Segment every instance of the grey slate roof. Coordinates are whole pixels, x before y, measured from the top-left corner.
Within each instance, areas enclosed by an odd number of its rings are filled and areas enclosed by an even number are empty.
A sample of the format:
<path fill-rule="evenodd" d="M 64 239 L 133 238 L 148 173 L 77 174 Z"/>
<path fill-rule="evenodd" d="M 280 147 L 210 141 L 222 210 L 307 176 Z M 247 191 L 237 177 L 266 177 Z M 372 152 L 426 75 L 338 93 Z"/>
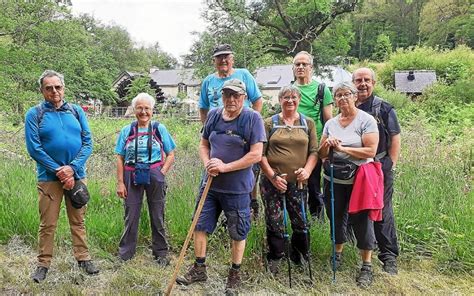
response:
<path fill-rule="evenodd" d="M 258 84 L 262 89 L 277 89 L 290 84 L 294 79 L 292 65 L 274 65 L 263 67 L 257 69 L 255 77 Z M 322 69 L 322 74 L 313 77 L 318 81 L 325 83 L 329 88 L 340 82 L 345 81 L 351 81 L 351 75 L 349 72 L 338 66 L 327 66 Z"/>
<path fill-rule="evenodd" d="M 294 80 L 292 68 L 292 65 L 274 65 L 270 66 L 262 67 L 257 69 L 255 76 L 257 83 L 262 89 L 278 89 L 282 87 L 290 84 Z"/>
<path fill-rule="evenodd" d="M 115 80 L 112 85 L 113 88 L 117 88 L 118 84 L 124 80 L 127 79 L 138 76 L 143 76 L 143 74 L 134 72 L 127 71 L 123 71 Z"/>
<path fill-rule="evenodd" d="M 407 93 L 422 93 L 424 89 L 437 81 L 436 73 L 432 70 L 413 70 L 411 71 L 395 71 L 395 89 L 400 92 Z M 410 72 L 411 72 L 413 76 L 411 76 L 412 80 L 409 79 Z"/>
<path fill-rule="evenodd" d="M 160 86 L 176 86 L 181 83 L 190 86 L 195 86 L 200 85 L 201 82 L 193 77 L 194 69 L 176 69 L 174 70 L 157 70 L 150 74 L 150 77 Z"/>

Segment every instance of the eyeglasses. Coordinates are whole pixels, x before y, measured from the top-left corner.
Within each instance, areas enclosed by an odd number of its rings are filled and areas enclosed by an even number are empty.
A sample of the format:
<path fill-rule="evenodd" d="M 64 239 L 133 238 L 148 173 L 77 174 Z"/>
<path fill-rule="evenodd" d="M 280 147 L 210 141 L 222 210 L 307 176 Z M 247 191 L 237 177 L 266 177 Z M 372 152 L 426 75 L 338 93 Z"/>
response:
<path fill-rule="evenodd" d="M 224 54 L 220 55 L 213 57 L 217 60 L 229 60 L 233 57 L 232 56 L 231 54 Z"/>
<path fill-rule="evenodd" d="M 43 88 L 48 92 L 53 92 L 55 89 L 57 93 L 58 92 L 62 91 L 64 87 L 61 85 L 57 85 L 53 86 L 50 85 L 46 86 Z"/>
<path fill-rule="evenodd" d="M 347 92 L 343 94 L 339 93 L 335 95 L 335 97 L 336 99 L 349 98 L 353 95 L 351 92 Z"/>
<path fill-rule="evenodd" d="M 152 109 L 148 107 L 137 107 L 136 106 L 135 111 L 142 112 L 144 111 L 148 113 L 148 112 L 152 111 Z"/>
<path fill-rule="evenodd" d="M 232 98 L 236 99 L 240 99 L 243 94 L 237 92 L 231 91 L 223 91 L 222 94 L 222 98 L 228 99 Z"/>
<path fill-rule="evenodd" d="M 298 101 L 299 99 L 299 97 L 295 95 L 291 96 L 283 96 L 281 99 L 285 101 L 290 101 L 290 100 L 294 101 Z"/>
<path fill-rule="evenodd" d="M 310 64 L 306 63 L 295 63 L 294 65 L 296 68 L 301 67 L 306 68 L 310 66 Z"/>

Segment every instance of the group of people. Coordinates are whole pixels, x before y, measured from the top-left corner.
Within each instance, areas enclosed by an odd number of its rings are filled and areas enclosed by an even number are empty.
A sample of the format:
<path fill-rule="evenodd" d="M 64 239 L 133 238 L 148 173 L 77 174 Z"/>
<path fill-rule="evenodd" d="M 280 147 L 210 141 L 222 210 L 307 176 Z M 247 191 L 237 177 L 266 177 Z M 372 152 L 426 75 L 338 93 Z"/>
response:
<path fill-rule="evenodd" d="M 225 213 L 231 244 L 231 265 L 227 278 L 226 291 L 233 291 L 241 285 L 240 269 L 251 224 L 251 204 L 256 204 L 256 185 L 260 175 L 260 193 L 264 206 L 268 251 L 266 259 L 271 273 L 278 273 L 280 260 L 287 255 L 296 265 L 309 260 L 310 240 L 306 215 L 306 206 L 314 219 L 323 219 L 323 210 L 335 222 L 330 231 L 335 238 L 335 254 L 332 258 L 339 268 L 342 263 L 343 244 L 353 230 L 361 254 L 362 266 L 357 278 L 357 284 L 365 288 L 372 283 L 371 253 L 377 246 L 384 271 L 390 274 L 397 274 L 398 245 L 392 205 L 393 173 L 400 149 L 400 129 L 393 106 L 373 95 L 375 75 L 371 69 L 361 68 L 354 71 L 352 81 L 334 85 L 333 90 L 313 79 L 313 57 L 306 51 L 299 52 L 293 59 L 294 83 L 282 88 L 278 95 L 281 112 L 263 120 L 261 114 L 262 96 L 255 80 L 248 70 L 234 68 L 234 56 L 230 44 L 221 44 L 214 49 L 213 60 L 216 70 L 203 81 L 199 104 L 203 126 L 199 149 L 205 172 L 198 199 L 206 198 L 194 231 L 194 246 L 195 262 L 184 275 L 175 279 L 178 283 L 186 285 L 207 280 L 206 262 L 207 238 L 215 229 L 221 212 Z M 73 188 L 79 180 L 86 183 L 85 164 L 92 151 L 92 140 L 86 117 L 81 108 L 64 100 L 64 76 L 48 69 L 40 76 L 39 86 L 45 101 L 27 111 L 25 127 L 27 150 L 37 165 L 40 218 L 38 263 L 32 278 L 36 283 L 45 280 L 52 259 L 54 235 L 64 192 Z M 174 161 L 175 142 L 163 124 L 153 120 L 154 97 L 141 92 L 131 101 L 136 120 L 121 129 L 115 148 L 117 159 L 117 195 L 123 199 L 125 228 L 119 244 L 118 256 L 123 260 L 129 260 L 135 255 L 140 214 L 144 192 L 147 198 L 152 234 L 152 253 L 157 263 L 163 266 L 170 264 L 169 249 L 165 229 L 166 176 Z M 349 214 L 348 210 L 355 178 L 340 180 L 329 174 L 322 164 L 329 156 L 332 161 L 342 160 L 352 163 L 355 167 L 376 161 L 382 164 L 384 192 L 380 218 L 374 220 L 367 210 Z M 84 218 L 86 207 L 74 208 L 69 197 L 64 197 L 73 241 L 73 252 L 79 267 L 90 275 L 100 271 L 92 262 L 87 248 Z M 288 215 L 292 230 L 291 242 L 287 242 L 287 229 L 286 215 Z M 212 180 L 207 196 L 203 196 L 205 180 Z M 340 112 L 333 118 L 333 101 Z M 285 251 L 285 243 L 291 243 L 290 251 Z M 323 178 L 323 190 L 321 190 L 321 170 Z M 331 186 L 334 199 L 331 204 Z"/>

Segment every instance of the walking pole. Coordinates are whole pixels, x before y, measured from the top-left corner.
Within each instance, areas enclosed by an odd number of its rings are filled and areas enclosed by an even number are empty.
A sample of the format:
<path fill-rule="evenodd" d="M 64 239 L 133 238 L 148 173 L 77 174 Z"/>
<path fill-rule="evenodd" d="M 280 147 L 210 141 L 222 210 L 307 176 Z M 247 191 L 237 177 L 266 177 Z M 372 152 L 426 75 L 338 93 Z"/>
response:
<path fill-rule="evenodd" d="M 196 211 L 195 211 L 193 220 L 182 248 L 179 256 L 178 261 L 171 279 L 168 284 L 165 294 L 167 296 L 169 296 L 174 286 L 180 267 L 184 259 L 185 254 L 191 238 L 194 232 L 195 227 L 197 223 L 207 196 L 213 177 L 209 175 L 202 195 L 198 204 Z"/>
<path fill-rule="evenodd" d="M 335 282 L 336 280 L 336 252 L 335 247 L 336 249 L 335 238 L 335 227 L 334 206 L 334 167 L 333 163 L 334 158 L 333 154 L 334 154 L 333 148 L 331 147 L 329 152 L 330 170 L 330 182 L 331 204 L 331 225 L 332 231 L 331 235 L 332 243 L 332 261 L 333 277 L 332 281 Z"/>
<path fill-rule="evenodd" d="M 308 249 L 307 259 L 309 272 L 309 275 L 311 282 L 313 281 L 311 264 L 310 249 L 309 236 L 309 232 L 307 224 L 307 219 L 306 215 L 305 202 L 303 187 L 303 183 L 302 182 L 298 182 L 298 191 L 300 192 L 302 216 L 304 225 L 304 231 L 307 245 Z"/>
<path fill-rule="evenodd" d="M 285 241 L 287 248 L 287 253 L 286 255 L 287 259 L 288 269 L 289 285 L 291 289 L 292 287 L 291 269 L 290 254 L 290 247 L 288 230 L 287 219 L 287 218 L 286 197 L 284 192 L 280 192 L 281 197 L 282 195 L 283 209 L 283 214 L 284 234 Z M 286 174 L 281 174 L 280 177 L 284 178 L 288 175 Z"/>

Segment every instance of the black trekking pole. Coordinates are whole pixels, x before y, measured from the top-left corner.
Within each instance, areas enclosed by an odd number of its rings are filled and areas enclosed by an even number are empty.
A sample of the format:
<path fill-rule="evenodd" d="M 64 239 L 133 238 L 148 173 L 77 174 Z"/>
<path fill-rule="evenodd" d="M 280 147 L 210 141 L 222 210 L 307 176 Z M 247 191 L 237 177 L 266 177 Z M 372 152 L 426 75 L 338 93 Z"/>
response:
<path fill-rule="evenodd" d="M 280 192 L 281 198 L 282 196 L 283 208 L 283 215 L 284 233 L 285 243 L 287 247 L 287 253 L 286 255 L 287 259 L 288 269 L 289 285 L 291 289 L 292 287 L 291 269 L 290 254 L 290 246 L 288 230 L 287 217 L 286 198 L 285 193 Z M 284 178 L 288 174 L 281 174 L 280 177 Z"/>
<path fill-rule="evenodd" d="M 308 229 L 306 213 L 305 202 L 306 201 L 304 192 L 303 188 L 303 184 L 302 182 L 298 182 L 298 189 L 301 200 L 301 209 L 304 226 L 304 230 L 306 241 L 306 242 L 308 249 L 307 258 L 309 275 L 311 282 L 313 281 L 311 263 L 310 249 L 309 236 L 309 229 Z"/>
<path fill-rule="evenodd" d="M 334 201 L 334 161 L 334 152 L 332 146 L 329 151 L 330 171 L 330 182 L 331 204 L 331 225 L 332 231 L 331 235 L 332 245 L 332 256 L 333 282 L 337 281 L 336 280 L 336 251 L 335 236 L 335 232 Z"/>

